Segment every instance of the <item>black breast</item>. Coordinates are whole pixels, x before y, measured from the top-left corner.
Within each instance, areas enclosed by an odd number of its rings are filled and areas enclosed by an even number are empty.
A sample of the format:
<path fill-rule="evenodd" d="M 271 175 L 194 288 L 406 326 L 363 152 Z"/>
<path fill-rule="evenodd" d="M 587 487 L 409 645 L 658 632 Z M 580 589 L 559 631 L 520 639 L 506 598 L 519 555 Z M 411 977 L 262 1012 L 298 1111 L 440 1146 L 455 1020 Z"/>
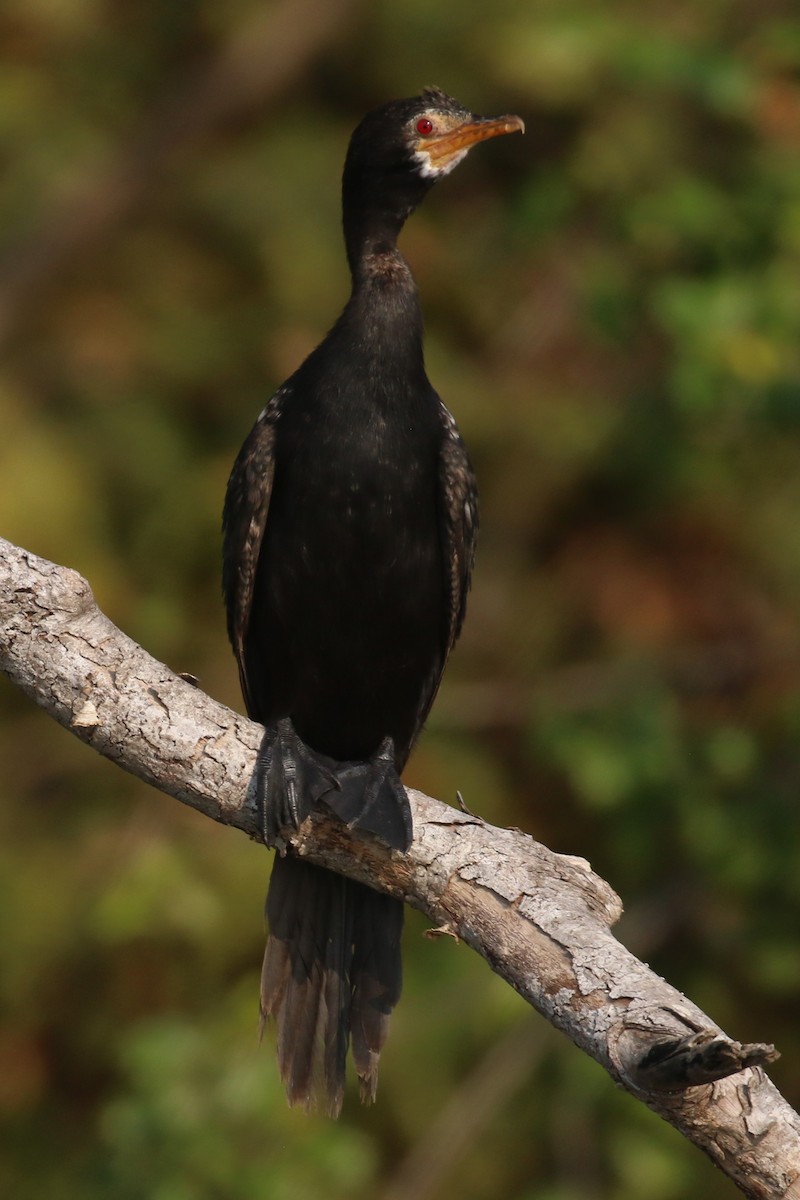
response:
<path fill-rule="evenodd" d="M 259 559 L 250 632 L 245 645 L 246 658 L 259 666 L 253 674 L 258 717 L 265 722 L 288 714 L 306 744 L 340 760 L 370 757 L 386 735 L 394 738 L 399 768 L 405 761 L 443 666 L 446 649 L 446 573 L 443 561 L 438 472 L 442 430 L 438 399 L 425 378 L 412 381 L 385 370 L 366 387 L 370 377 L 355 348 L 336 373 L 315 371 L 313 357 L 290 383 L 276 439 L 274 480 L 266 532 Z"/>

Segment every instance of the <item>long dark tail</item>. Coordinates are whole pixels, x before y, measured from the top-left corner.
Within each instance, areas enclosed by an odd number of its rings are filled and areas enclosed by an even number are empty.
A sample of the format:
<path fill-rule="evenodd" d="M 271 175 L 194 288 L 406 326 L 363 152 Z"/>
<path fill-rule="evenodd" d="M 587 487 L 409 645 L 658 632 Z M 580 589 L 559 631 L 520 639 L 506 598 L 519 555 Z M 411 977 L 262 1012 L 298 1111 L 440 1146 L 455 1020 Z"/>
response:
<path fill-rule="evenodd" d="M 402 972 L 400 946 L 403 917 L 403 903 L 329 871 L 289 856 L 275 859 L 267 899 L 268 938 L 261 979 L 261 1027 L 270 1016 L 276 1020 L 278 1064 L 290 1103 L 311 1107 L 320 1102 L 335 1117 L 342 1107 L 347 1052 L 350 1039 L 362 1100 L 374 1101 L 377 1088 L 378 1060 L 387 1035 L 390 1013 L 400 997 Z"/>

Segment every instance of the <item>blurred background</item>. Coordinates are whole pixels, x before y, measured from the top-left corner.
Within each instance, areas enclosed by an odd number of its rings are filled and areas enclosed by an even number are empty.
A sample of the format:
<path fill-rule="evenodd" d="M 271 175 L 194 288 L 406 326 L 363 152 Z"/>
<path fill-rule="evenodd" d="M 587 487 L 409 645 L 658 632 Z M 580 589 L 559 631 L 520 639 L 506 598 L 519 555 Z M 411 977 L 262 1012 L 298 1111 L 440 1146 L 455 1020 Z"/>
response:
<path fill-rule="evenodd" d="M 434 82 L 480 113 L 519 112 L 528 134 L 483 145 L 430 196 L 401 239 L 423 293 L 429 375 L 458 418 L 481 479 L 482 537 L 466 630 L 406 780 L 444 799 L 456 794 L 493 823 L 519 825 L 557 850 L 586 856 L 626 902 L 620 937 L 739 1039 L 774 1041 L 784 1054 L 772 1074 L 794 1105 L 800 1104 L 800 537 L 800 21 L 795 0 L 605 0 L 438 0 L 234 0 L 4 0 L 0 27 L 0 533 L 87 576 L 110 618 L 175 670 L 193 672 L 213 697 L 242 708 L 219 595 L 220 508 L 232 457 L 267 396 L 327 331 L 348 293 L 339 226 L 339 174 L 349 132 L 366 109 Z M 384 1057 L 378 1106 L 363 1110 L 350 1093 L 340 1123 L 286 1109 L 270 1044 L 256 1045 L 256 1014 L 268 858 L 263 850 L 125 776 L 48 720 L 4 681 L 0 690 L 0 1192 L 19 1200 L 314 1198 L 369 1200 L 628 1200 L 732 1197 L 734 1186 L 528 1008 L 466 947 L 424 937 L 425 921 L 408 913 L 405 991 Z"/>

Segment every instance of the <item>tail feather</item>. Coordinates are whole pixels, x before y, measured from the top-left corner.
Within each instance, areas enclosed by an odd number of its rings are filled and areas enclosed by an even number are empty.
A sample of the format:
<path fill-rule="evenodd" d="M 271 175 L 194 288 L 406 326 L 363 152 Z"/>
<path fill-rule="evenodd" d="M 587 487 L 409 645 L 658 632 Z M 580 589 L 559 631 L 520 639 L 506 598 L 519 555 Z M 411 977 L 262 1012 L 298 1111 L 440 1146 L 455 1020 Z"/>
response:
<path fill-rule="evenodd" d="M 375 1099 L 379 1055 L 386 1038 L 390 1013 L 400 994 L 401 978 L 400 939 L 403 915 L 402 903 L 333 873 L 292 857 L 275 859 L 267 900 L 267 915 L 270 927 L 262 972 L 261 995 L 261 1028 L 270 1017 L 276 1021 L 279 1070 L 291 1105 L 323 1106 L 331 1116 L 338 1116 L 343 1101 L 346 1055 L 352 1032 L 353 1054 L 363 1100 Z"/>
<path fill-rule="evenodd" d="M 363 1102 L 374 1102 L 377 1090 L 379 1057 L 386 1040 L 391 1012 L 399 999 L 402 985 L 402 965 L 400 945 L 404 913 L 402 902 L 368 889 L 361 889 L 354 920 L 354 951 L 352 967 L 352 995 L 350 1017 L 353 1058 L 359 1080 L 360 1094 Z"/>
<path fill-rule="evenodd" d="M 348 1035 L 349 981 L 352 952 L 352 920 L 345 879 L 299 860 L 279 857 L 275 860 L 267 900 L 267 915 L 270 928 L 262 972 L 261 999 L 261 1025 L 270 1017 L 276 1020 L 278 1065 L 290 1103 L 311 1107 L 321 1101 L 332 1115 L 337 1116 L 342 1104 Z"/>

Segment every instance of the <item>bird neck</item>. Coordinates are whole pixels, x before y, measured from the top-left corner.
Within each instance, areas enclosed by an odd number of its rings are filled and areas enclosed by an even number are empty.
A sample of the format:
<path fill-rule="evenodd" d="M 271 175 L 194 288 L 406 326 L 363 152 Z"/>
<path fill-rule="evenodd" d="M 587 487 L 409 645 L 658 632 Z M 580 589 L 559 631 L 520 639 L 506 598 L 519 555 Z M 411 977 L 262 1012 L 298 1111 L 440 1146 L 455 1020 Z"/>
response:
<path fill-rule="evenodd" d="M 380 292 L 385 296 L 385 303 L 390 304 L 404 296 L 416 302 L 416 285 L 407 261 L 394 243 L 378 239 L 363 244 L 351 265 L 353 297 L 363 294 L 376 298 Z"/>
<path fill-rule="evenodd" d="M 421 342 L 422 334 L 417 289 L 411 270 L 395 242 L 405 219 L 398 214 L 392 216 L 384 210 L 369 217 L 363 212 L 349 221 L 345 210 L 345 239 L 352 280 L 352 290 L 348 307 L 351 315 L 357 318 L 362 330 L 372 330 L 376 335 L 393 340 L 399 345 Z"/>
<path fill-rule="evenodd" d="M 391 261 L 405 264 L 397 248 L 397 240 L 405 222 L 432 185 L 432 181 L 410 173 L 391 178 L 354 169 L 348 158 L 342 181 L 342 201 L 343 229 L 348 261 L 355 285 L 360 277 Z"/>
<path fill-rule="evenodd" d="M 423 330 L 417 288 L 408 264 L 396 246 L 367 245 L 359 256 L 354 267 L 352 293 L 340 320 L 358 358 L 362 356 L 379 361 L 384 372 L 394 373 L 399 377 L 424 377 Z"/>
<path fill-rule="evenodd" d="M 352 292 L 339 326 L 359 348 L 359 352 L 379 360 L 392 377 L 424 379 L 422 322 L 416 285 L 409 266 L 397 246 L 397 239 L 407 218 L 414 210 L 427 189 L 428 183 L 419 179 L 394 179 L 390 186 L 386 180 L 369 179 L 346 167 L 343 179 L 343 231 L 352 280 Z"/>
<path fill-rule="evenodd" d="M 383 273 L 386 268 L 396 264 L 405 265 L 405 261 L 397 248 L 397 239 L 407 215 L 382 211 L 371 213 L 360 210 L 353 212 L 345 208 L 343 222 L 346 251 L 354 288 L 364 279 L 376 273 Z"/>

